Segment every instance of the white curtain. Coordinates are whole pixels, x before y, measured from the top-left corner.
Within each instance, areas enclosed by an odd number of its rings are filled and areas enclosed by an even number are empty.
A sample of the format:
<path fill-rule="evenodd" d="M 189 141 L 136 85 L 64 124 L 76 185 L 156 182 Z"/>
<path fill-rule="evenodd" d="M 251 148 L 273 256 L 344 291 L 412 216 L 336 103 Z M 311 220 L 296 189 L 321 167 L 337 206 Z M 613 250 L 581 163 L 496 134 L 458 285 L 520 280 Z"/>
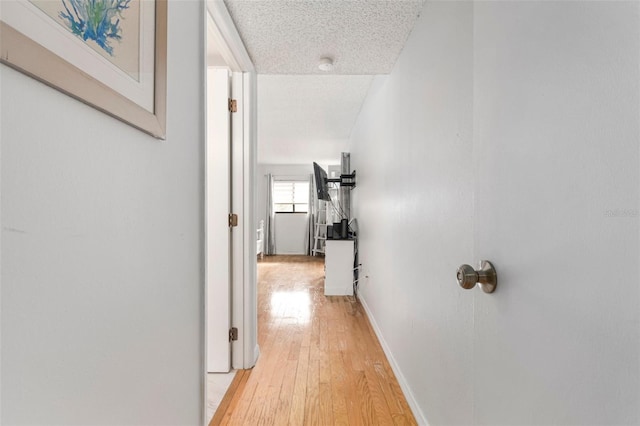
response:
<path fill-rule="evenodd" d="M 316 193 L 315 189 L 314 178 L 313 174 L 309 174 L 309 195 L 308 199 L 307 222 L 307 231 L 305 235 L 305 247 L 306 255 L 313 256 L 313 251 L 315 231 L 315 225 L 317 213 L 317 205 L 315 193 Z"/>
<path fill-rule="evenodd" d="M 266 209 L 266 218 L 264 231 L 265 241 L 264 253 L 267 255 L 272 255 L 276 253 L 275 240 L 275 213 L 273 209 L 273 174 L 267 174 Z"/>

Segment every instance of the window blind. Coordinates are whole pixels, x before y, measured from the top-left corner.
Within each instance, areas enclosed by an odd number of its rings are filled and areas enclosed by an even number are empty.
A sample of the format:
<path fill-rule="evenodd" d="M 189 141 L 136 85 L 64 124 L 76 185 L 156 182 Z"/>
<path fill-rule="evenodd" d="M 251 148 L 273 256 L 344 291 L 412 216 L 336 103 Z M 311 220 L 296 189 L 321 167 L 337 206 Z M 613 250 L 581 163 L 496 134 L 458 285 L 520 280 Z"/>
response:
<path fill-rule="evenodd" d="M 274 211 L 282 213 L 287 212 L 294 213 L 301 212 L 306 213 L 308 209 L 309 195 L 309 181 L 274 181 L 273 196 Z"/>

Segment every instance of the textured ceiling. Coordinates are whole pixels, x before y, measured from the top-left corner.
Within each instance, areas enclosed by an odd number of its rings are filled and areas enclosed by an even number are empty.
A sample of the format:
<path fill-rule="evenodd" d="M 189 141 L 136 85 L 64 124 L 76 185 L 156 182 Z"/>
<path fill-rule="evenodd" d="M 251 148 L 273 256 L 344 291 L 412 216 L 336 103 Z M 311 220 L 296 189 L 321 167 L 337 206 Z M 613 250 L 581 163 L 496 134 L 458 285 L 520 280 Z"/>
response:
<path fill-rule="evenodd" d="M 339 162 L 341 152 L 345 151 L 350 134 L 372 80 L 373 76 L 326 75 L 320 76 L 258 75 L 258 163 L 299 164 L 315 161 L 323 163 L 334 163 Z"/>
<path fill-rule="evenodd" d="M 286 164 L 317 162 L 338 163 L 342 151 L 346 150 L 349 137 L 367 93 L 373 75 L 390 73 L 424 5 L 424 0 L 223 0 L 258 73 L 258 162 Z M 329 74 L 318 69 L 318 62 L 323 56 L 333 57 L 335 66 Z"/>
<path fill-rule="evenodd" d="M 329 56 L 335 59 L 335 74 L 386 74 L 390 72 L 423 6 L 424 0 L 224 0 L 258 73 L 265 74 L 322 74 L 317 65 L 321 56 Z"/>

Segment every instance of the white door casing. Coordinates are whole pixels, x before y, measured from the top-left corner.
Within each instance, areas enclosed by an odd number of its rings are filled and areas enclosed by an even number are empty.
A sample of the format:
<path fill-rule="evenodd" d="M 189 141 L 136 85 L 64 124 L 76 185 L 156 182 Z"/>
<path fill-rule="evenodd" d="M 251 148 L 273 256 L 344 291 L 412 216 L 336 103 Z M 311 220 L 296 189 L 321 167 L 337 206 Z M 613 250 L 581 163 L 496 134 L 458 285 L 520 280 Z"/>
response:
<path fill-rule="evenodd" d="M 255 163 L 257 142 L 256 138 L 257 128 L 256 75 L 254 67 L 223 1 L 219 0 L 207 0 L 206 5 L 209 35 L 214 39 L 222 57 L 232 73 L 232 96 L 237 102 L 237 112 L 232 114 L 232 148 L 231 152 L 232 174 L 232 208 L 238 216 L 238 225 L 232 232 L 234 252 L 231 261 L 232 278 L 231 293 L 232 308 L 231 325 L 238 329 L 238 340 L 232 343 L 232 368 L 241 369 L 251 368 L 255 365 L 259 352 L 257 341 L 257 306 L 255 236 L 256 223 L 255 206 Z"/>
<path fill-rule="evenodd" d="M 207 299 L 206 320 L 207 372 L 228 372 L 231 367 L 231 347 L 229 343 L 229 330 L 231 326 L 231 239 L 228 215 L 231 211 L 231 166 L 230 162 L 231 150 L 231 127 L 228 100 L 230 96 L 230 74 L 227 68 L 210 68 L 207 72 L 207 94 L 208 104 L 206 158 L 206 261 Z"/>

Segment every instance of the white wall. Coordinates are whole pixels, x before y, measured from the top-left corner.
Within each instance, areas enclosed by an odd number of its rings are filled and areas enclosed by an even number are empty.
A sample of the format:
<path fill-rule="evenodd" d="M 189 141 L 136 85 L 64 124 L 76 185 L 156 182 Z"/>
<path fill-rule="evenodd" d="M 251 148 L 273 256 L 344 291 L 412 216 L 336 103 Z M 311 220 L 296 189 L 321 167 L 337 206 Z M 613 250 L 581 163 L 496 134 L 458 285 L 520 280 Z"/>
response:
<path fill-rule="evenodd" d="M 168 13 L 168 108 L 167 141 L 159 141 L 4 66 L 0 66 L 2 170 L 2 311 L 2 424 L 201 425 L 203 404 L 202 384 L 203 234 L 203 5 L 198 2 L 171 2 Z"/>
<path fill-rule="evenodd" d="M 640 357 L 639 230 L 638 215 L 640 187 L 639 116 L 639 6 L 637 2 L 428 2 L 391 76 L 378 78 L 364 106 L 352 138 L 351 161 L 358 174 L 355 207 L 361 231 L 360 259 L 370 279 L 361 283 L 361 294 L 423 420 L 435 424 L 635 424 L 640 423 Z M 455 282 L 456 267 L 483 258 L 494 261 L 498 267 L 498 290 L 492 295 L 460 289 Z"/>
<path fill-rule="evenodd" d="M 287 165 L 259 164 L 257 167 L 257 213 L 257 227 L 260 220 L 266 221 L 267 195 L 267 182 L 266 175 L 270 173 L 277 177 L 277 176 L 295 179 L 307 178 L 313 171 L 312 163 L 301 165 Z M 306 221 L 306 215 L 288 215 L 280 215 L 276 222 L 276 254 L 304 254 L 304 238 L 306 230 L 304 222 L 301 229 L 300 223 Z"/>
<path fill-rule="evenodd" d="M 391 75 L 375 79 L 352 136 L 351 165 L 357 172 L 357 186 L 352 192 L 354 213 L 359 225 L 359 260 L 369 278 L 360 282 L 360 292 L 401 370 L 419 406 L 432 424 L 472 424 L 472 367 L 473 299 L 453 285 L 455 269 L 460 263 L 471 262 L 473 254 L 473 190 L 472 145 L 473 23 L 472 4 L 468 2 L 428 2 Z"/>
<path fill-rule="evenodd" d="M 256 174 L 257 185 L 258 185 L 256 193 L 257 200 L 256 205 L 257 214 L 256 215 L 258 224 L 260 220 L 266 220 L 266 206 L 267 183 L 266 176 L 270 173 L 276 176 L 288 176 L 294 178 L 302 178 L 307 177 L 313 173 L 313 167 L 311 162 L 310 164 L 295 165 L 258 164 Z"/>
<path fill-rule="evenodd" d="M 281 255 L 302 255 L 306 254 L 305 240 L 305 236 L 307 232 L 307 214 L 289 214 L 285 213 L 281 214 L 276 213 L 275 224 L 276 254 Z"/>

